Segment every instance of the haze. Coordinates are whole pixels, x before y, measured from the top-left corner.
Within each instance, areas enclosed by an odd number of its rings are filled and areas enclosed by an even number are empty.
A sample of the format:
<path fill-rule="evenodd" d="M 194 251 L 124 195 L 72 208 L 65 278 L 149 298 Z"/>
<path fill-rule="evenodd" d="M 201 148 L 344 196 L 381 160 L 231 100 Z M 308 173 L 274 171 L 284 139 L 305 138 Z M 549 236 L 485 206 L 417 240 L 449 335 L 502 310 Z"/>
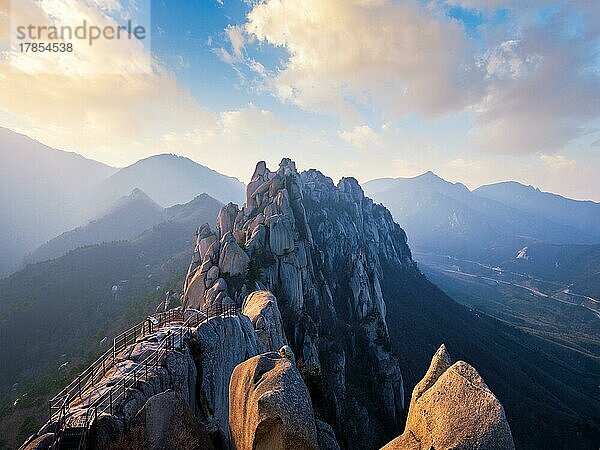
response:
<path fill-rule="evenodd" d="M 594 3 L 582 0 L 538 2 L 452 0 L 427 2 L 380 0 L 376 1 L 316 0 L 301 2 L 271 0 L 260 3 L 218 0 L 192 3 L 176 0 L 153 5 L 152 49 L 126 42 L 110 51 L 96 43 L 88 58 L 52 77 L 29 65 L 11 66 L 7 57 L 0 64 L 0 125 L 25 134 L 55 148 L 73 151 L 111 166 L 125 166 L 147 156 L 167 152 L 181 154 L 225 174 L 247 181 L 248 167 L 261 159 L 275 165 L 283 155 L 294 158 L 300 168 L 318 167 L 334 178 L 352 175 L 362 181 L 382 177 L 414 176 L 431 169 L 450 181 L 461 181 L 471 188 L 487 183 L 513 179 L 574 198 L 600 200 L 600 146 L 599 9 Z M 13 2 L 12 17 L 54 16 L 62 26 L 80 24 L 85 13 L 79 3 L 60 0 L 38 4 L 29 0 Z M 123 2 L 93 1 L 87 14 L 96 15 L 108 24 L 129 5 Z M 145 63 L 151 51 L 155 66 L 151 75 L 100 75 L 95 71 Z M 53 59 L 39 59 L 38 63 L 53 72 Z M 6 43 L 9 37 L 3 32 L 0 37 Z M 6 1 L 0 8 L 8 14 Z"/>

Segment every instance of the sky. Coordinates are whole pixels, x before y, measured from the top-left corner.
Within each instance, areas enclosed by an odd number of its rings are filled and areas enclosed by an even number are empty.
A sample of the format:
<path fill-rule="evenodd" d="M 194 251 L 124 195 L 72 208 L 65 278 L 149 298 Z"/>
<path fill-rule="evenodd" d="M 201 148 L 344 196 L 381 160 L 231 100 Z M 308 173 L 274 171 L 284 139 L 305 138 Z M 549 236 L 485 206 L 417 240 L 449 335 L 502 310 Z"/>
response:
<path fill-rule="evenodd" d="M 51 146 L 120 167 L 157 153 L 177 153 L 247 183 L 256 161 L 265 160 L 274 167 L 283 156 L 293 158 L 300 169 L 316 168 L 335 179 L 352 175 L 362 182 L 375 178 L 415 176 L 429 170 L 451 181 L 459 181 L 471 188 L 498 181 L 515 180 L 574 198 L 600 200 L 600 9 L 594 0 L 539 0 L 525 1 L 475 0 L 152 0 L 148 6 L 151 33 L 146 41 L 97 42 L 91 47 L 78 42 L 74 55 L 18 55 L 10 46 L 14 24 L 47 20 L 57 24 L 76 24 L 84 20 L 110 25 L 131 16 L 143 0 L 4 0 L 0 0 L 0 126 L 25 134 Z"/>

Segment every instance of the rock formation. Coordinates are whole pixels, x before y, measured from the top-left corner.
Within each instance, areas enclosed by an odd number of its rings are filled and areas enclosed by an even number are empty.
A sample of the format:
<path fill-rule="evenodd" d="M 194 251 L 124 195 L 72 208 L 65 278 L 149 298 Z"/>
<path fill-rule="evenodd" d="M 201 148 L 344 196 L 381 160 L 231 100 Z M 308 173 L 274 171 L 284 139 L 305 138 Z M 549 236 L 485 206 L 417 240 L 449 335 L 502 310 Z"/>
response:
<path fill-rule="evenodd" d="M 391 264 L 400 271 L 420 276 L 406 242 L 406 235 L 383 206 L 372 203 L 354 178 L 343 178 L 337 185 L 315 169 L 299 174 L 291 160 L 285 158 L 274 173 L 259 161 L 247 189 L 245 207 L 229 204 L 221 208 L 214 231 L 207 223 L 197 229 L 192 260 L 184 284 L 181 309 L 201 309 L 206 320 L 182 336 L 183 341 L 157 366 L 151 368 L 150 378 L 127 389 L 112 412 L 98 418 L 91 441 L 94 448 L 135 448 L 135 436 L 142 436 L 142 448 L 193 447 L 228 449 L 373 449 L 400 433 L 404 403 L 403 381 L 398 361 L 391 350 L 382 284 L 384 269 Z M 452 365 L 444 346 L 436 354 L 425 377 L 414 389 L 405 432 L 386 448 L 410 449 L 473 448 L 514 448 L 502 407 L 473 368 L 462 361 Z M 174 322 L 130 346 L 95 389 L 115 385 L 156 348 L 167 332 L 180 336 L 181 325 Z M 55 424 L 49 423 L 27 442 L 37 448 L 51 439 Z M 166 438 L 181 421 L 179 441 Z"/>
<path fill-rule="evenodd" d="M 169 390 L 151 397 L 137 414 L 131 425 L 128 438 L 131 443 L 139 443 L 144 449 L 151 450 L 201 449 L 208 450 L 213 450 L 214 446 L 209 435 L 203 425 L 198 422 L 183 397 L 175 391 Z"/>
<path fill-rule="evenodd" d="M 260 353 L 262 349 L 249 319 L 241 313 L 238 317 L 230 318 L 216 317 L 198 326 L 194 334 L 192 345 L 198 374 L 195 383 L 198 387 L 196 400 L 198 409 L 197 415 L 212 435 L 218 436 L 218 441 L 227 445 L 229 441 L 229 427 L 228 423 L 229 407 L 229 384 L 231 375 L 235 367 L 240 363 Z"/>
<path fill-rule="evenodd" d="M 288 344 L 283 331 L 283 324 L 276 297 L 270 291 L 256 291 L 248 295 L 244 302 L 241 313 L 250 318 L 258 338 L 263 347 L 263 351 L 271 352 L 277 351 Z"/>
<path fill-rule="evenodd" d="M 231 378 L 229 396 L 230 407 L 229 420 L 233 443 L 237 450 L 282 450 L 286 449 L 305 450 L 317 450 L 319 447 L 317 439 L 317 431 L 309 392 L 297 368 L 290 360 L 275 353 L 266 353 L 247 360 L 236 367 Z"/>
<path fill-rule="evenodd" d="M 515 448 L 503 407 L 473 367 L 462 361 L 452 364 L 444 344 L 436 353 L 424 378 L 414 388 L 407 419 L 406 429 L 403 434 L 382 448 L 388 450 L 428 450 L 432 448 L 439 450 L 461 449 L 470 450 L 510 450 Z"/>
<path fill-rule="evenodd" d="M 414 269 L 404 233 L 386 209 L 365 197 L 357 181 L 352 178 L 342 179 L 336 187 L 331 179 L 314 170 L 299 174 L 291 160 L 283 159 L 277 171 L 270 171 L 264 162 L 259 162 L 247 188 L 246 205 L 241 209 L 231 203 L 221 209 L 214 232 L 205 224 L 198 230 L 193 259 L 185 283 L 184 304 L 197 308 L 217 308 L 232 302 L 249 314 L 265 350 L 277 350 L 284 343 L 288 342 L 312 394 L 317 412 L 340 435 L 345 437 L 347 448 L 364 448 L 385 430 L 398 432 L 404 401 L 400 368 L 390 349 L 385 303 L 381 289 L 382 264 L 391 258 L 403 267 Z M 275 293 L 283 321 L 283 340 L 274 342 L 272 336 L 281 334 L 276 316 L 268 320 L 276 325 L 274 331 L 264 327 L 264 316 L 268 309 L 259 314 L 244 301 L 250 293 L 258 289 Z M 361 375 L 346 380 L 346 373 Z M 364 423 L 371 424 L 367 433 L 362 428 Z"/>

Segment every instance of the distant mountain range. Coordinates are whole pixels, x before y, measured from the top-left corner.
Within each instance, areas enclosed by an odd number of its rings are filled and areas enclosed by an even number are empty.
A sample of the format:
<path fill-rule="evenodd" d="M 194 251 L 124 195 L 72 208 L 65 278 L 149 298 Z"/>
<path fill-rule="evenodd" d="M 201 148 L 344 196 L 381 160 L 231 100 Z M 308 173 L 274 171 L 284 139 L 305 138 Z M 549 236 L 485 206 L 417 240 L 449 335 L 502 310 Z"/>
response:
<path fill-rule="evenodd" d="M 205 193 L 222 202 L 242 202 L 245 198 L 245 185 L 235 178 L 226 176 L 199 164 L 187 158 L 170 154 L 162 154 L 143 159 L 118 171 L 98 185 L 94 190 L 93 195 L 97 202 L 107 207 L 122 196 L 130 193 L 133 189 L 138 188 L 142 190 L 151 198 L 163 207 L 167 207 L 188 202 L 200 193 Z"/>
<path fill-rule="evenodd" d="M 540 216 L 559 224 L 572 227 L 585 233 L 594 238 L 596 242 L 600 242 L 600 203 L 589 201 L 577 201 L 553 193 L 543 192 L 532 186 L 527 186 L 513 181 L 505 182 L 482 186 L 473 191 L 477 195 L 509 205 L 513 208 Z"/>
<path fill-rule="evenodd" d="M 240 202 L 244 197 L 244 184 L 237 179 L 220 174 L 187 158 L 166 154 L 146 158 L 122 169 L 114 168 L 75 154 L 54 149 L 22 135 L 0 127 L 0 278 L 22 267 L 24 256 L 42 246 L 28 261 L 38 261 L 46 257 L 54 257 L 73 247 L 78 241 L 82 244 L 127 238 L 150 222 L 157 223 L 159 210 L 141 201 L 130 205 L 129 222 L 119 224 L 119 230 L 113 237 L 109 220 L 115 224 L 126 219 L 114 212 L 115 208 L 124 211 L 123 205 L 119 206 L 120 199 L 138 188 L 162 208 L 189 202 L 199 194 L 206 193 L 223 202 L 233 201 Z M 87 223 L 94 218 L 101 221 L 96 226 Z M 50 242 L 43 244 L 69 230 L 74 230 Z"/>
<path fill-rule="evenodd" d="M 86 201 L 89 193 L 96 185 L 114 173 L 117 169 L 85 158 L 77 154 L 65 152 L 53 149 L 29 138 L 0 127 L 0 276 L 18 267 L 24 255 L 49 239 L 82 223 L 88 218 L 78 205 Z"/>
<path fill-rule="evenodd" d="M 119 199 L 105 215 L 88 223 L 88 224 L 63 233 L 44 244 L 37 249 L 24 260 L 28 263 L 39 262 L 55 258 L 64 255 L 69 251 L 83 246 L 130 239 L 136 236 L 147 229 L 167 219 L 166 211 L 152 200 L 142 191 L 136 188 L 130 195 Z"/>
<path fill-rule="evenodd" d="M 516 256 L 516 251 L 528 242 L 542 241 L 557 244 L 587 244 L 600 243 L 600 204 L 592 202 L 581 202 L 542 192 L 533 188 L 512 182 L 486 186 L 473 191 L 459 183 L 451 183 L 430 172 L 413 178 L 379 179 L 365 183 L 364 188 L 368 195 L 389 207 L 397 222 L 406 230 L 412 246 L 419 250 L 472 258 L 480 258 L 489 253 L 497 254 L 498 248 L 508 247 Z M 565 213 L 558 207 L 565 204 Z"/>

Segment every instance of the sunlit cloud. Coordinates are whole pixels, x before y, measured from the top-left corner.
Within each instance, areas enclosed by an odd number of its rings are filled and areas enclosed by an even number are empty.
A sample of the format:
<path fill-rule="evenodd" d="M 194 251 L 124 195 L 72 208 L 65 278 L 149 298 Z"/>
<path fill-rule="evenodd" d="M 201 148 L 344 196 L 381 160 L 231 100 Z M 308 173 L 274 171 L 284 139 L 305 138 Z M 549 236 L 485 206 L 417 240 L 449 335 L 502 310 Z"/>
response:
<path fill-rule="evenodd" d="M 539 159 L 548 167 L 552 170 L 565 172 L 572 171 L 577 167 L 576 161 L 569 159 L 563 155 L 548 155 L 542 154 Z"/>
<path fill-rule="evenodd" d="M 526 3 L 476 0 L 447 0 L 446 5 L 488 10 L 501 6 L 508 9 L 516 19 L 485 34 L 487 49 L 474 46 L 460 23 L 447 17 L 438 3 L 342 0 L 296 2 L 287 0 L 269 0 L 255 4 L 248 14 L 242 36 L 238 26 L 230 40 L 235 62 L 229 57 L 227 61 L 238 66 L 244 59 L 241 49 L 251 45 L 266 45 L 285 50 L 286 56 L 276 71 L 260 71 L 264 84 L 281 102 L 294 104 L 306 110 L 334 115 L 344 122 L 346 131 L 339 134 L 347 142 L 373 113 L 387 123 L 414 112 L 425 119 L 470 111 L 473 119 L 472 135 L 476 149 L 486 152 L 516 154 L 552 153 L 559 151 L 583 134 L 589 123 L 600 116 L 600 79 L 598 67 L 598 21 L 600 14 L 589 2 L 575 1 L 568 4 L 556 3 L 543 20 L 528 10 Z M 572 32 L 574 22 L 584 31 Z M 541 9 L 544 2 L 532 2 Z"/>
<path fill-rule="evenodd" d="M 344 130 L 339 133 L 340 138 L 359 150 L 367 150 L 375 148 L 381 148 L 385 146 L 383 139 L 370 127 L 367 125 L 355 126 L 350 130 Z"/>
<path fill-rule="evenodd" d="M 248 15 L 244 29 L 247 39 L 285 49 L 288 55 L 281 67 L 266 80 L 273 93 L 283 102 L 289 102 L 310 110 L 324 111 L 348 117 L 356 116 L 356 105 L 368 106 L 374 103 L 392 117 L 412 111 L 416 111 L 426 116 L 435 116 L 451 111 L 460 110 L 470 103 L 480 87 L 472 81 L 466 53 L 466 40 L 461 26 L 454 22 L 439 20 L 431 15 L 415 1 L 397 2 L 382 1 L 310 0 L 302 2 L 279 0 L 269 0 L 255 5 Z M 231 44 L 234 52 L 240 47 L 237 34 Z"/>

